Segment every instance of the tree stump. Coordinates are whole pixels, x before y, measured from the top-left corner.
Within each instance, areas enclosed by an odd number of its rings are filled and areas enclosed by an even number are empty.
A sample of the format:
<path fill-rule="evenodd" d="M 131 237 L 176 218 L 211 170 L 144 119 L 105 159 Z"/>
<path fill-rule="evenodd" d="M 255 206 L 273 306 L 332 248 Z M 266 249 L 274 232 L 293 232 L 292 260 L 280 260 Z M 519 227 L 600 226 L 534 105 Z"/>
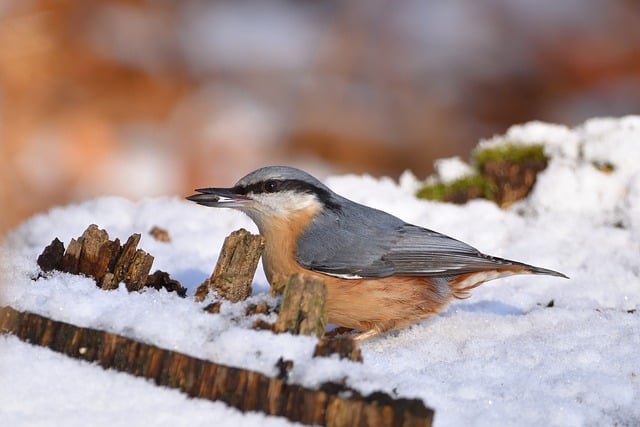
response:
<path fill-rule="evenodd" d="M 295 334 L 314 335 L 320 338 L 324 333 L 327 323 L 327 317 L 325 307 L 327 295 L 326 286 L 323 281 L 314 277 L 296 274 L 290 277 L 284 289 L 280 311 L 274 329 L 275 332 L 289 332 Z"/>
<path fill-rule="evenodd" d="M 264 245 L 264 240 L 262 236 L 250 234 L 246 229 L 241 229 L 231 233 L 224 241 L 216 266 L 210 278 L 198 287 L 195 296 L 197 301 L 202 301 L 208 294 L 212 290 L 216 291 L 219 296 L 232 302 L 237 302 L 247 299 L 252 293 L 252 282 Z"/>

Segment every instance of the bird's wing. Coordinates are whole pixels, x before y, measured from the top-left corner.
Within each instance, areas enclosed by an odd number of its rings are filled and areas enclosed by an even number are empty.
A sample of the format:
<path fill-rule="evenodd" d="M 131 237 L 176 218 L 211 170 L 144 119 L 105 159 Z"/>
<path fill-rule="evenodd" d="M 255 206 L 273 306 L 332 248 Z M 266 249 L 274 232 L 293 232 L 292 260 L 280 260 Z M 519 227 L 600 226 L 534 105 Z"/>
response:
<path fill-rule="evenodd" d="M 343 212 L 339 215 L 322 214 L 316 218 L 298 240 L 297 261 L 305 268 L 335 276 L 372 278 L 396 275 L 425 276 L 445 276 L 492 269 L 512 265 L 509 261 L 487 256 L 467 244 L 437 232 L 408 224 L 382 211 L 370 209 L 366 211 Z"/>
<path fill-rule="evenodd" d="M 401 237 L 396 244 L 391 247 L 388 253 L 381 257 L 394 266 L 394 274 L 401 275 L 436 276 L 443 276 L 489 270 L 512 265 L 510 261 L 485 255 L 474 248 L 460 241 L 434 231 L 407 224 L 399 230 Z"/>

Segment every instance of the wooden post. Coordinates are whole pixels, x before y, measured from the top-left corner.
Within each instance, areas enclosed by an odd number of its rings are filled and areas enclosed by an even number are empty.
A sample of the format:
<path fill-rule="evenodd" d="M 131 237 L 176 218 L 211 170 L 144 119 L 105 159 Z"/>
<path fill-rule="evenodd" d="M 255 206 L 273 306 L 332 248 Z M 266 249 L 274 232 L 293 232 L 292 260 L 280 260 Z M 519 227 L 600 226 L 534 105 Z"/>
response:
<path fill-rule="evenodd" d="M 260 411 L 266 414 L 286 417 L 292 421 L 307 424 L 336 427 L 343 427 L 356 425 L 378 427 L 431 427 L 434 412 L 418 399 L 394 399 L 385 393 L 377 392 L 364 396 L 352 389 L 336 383 L 325 383 L 315 390 L 288 383 L 286 374 L 292 362 L 283 361 L 284 378 L 271 378 L 257 372 L 222 365 L 135 341 L 125 337 L 94 329 L 83 328 L 30 313 L 20 312 L 8 307 L 0 307 L 0 333 L 11 333 L 23 341 L 48 348 L 74 358 L 96 363 L 106 369 L 112 369 L 153 380 L 159 385 L 176 388 L 193 397 L 222 401 L 242 411 Z"/>
<path fill-rule="evenodd" d="M 244 300 L 252 294 L 252 282 L 264 245 L 264 240 L 262 236 L 250 234 L 245 228 L 233 232 L 225 239 L 215 268 L 210 278 L 197 288 L 196 295 L 196 301 L 202 301 L 208 294 L 212 290 L 216 291 L 219 296 L 232 302 L 236 302 Z"/>
<path fill-rule="evenodd" d="M 289 278 L 284 290 L 280 310 L 274 329 L 275 332 L 288 332 L 296 334 L 311 335 L 315 335 L 319 338 L 324 334 L 327 323 L 327 317 L 325 307 L 327 292 L 325 283 L 321 280 L 312 276 L 307 276 L 299 274 L 295 274 Z"/>

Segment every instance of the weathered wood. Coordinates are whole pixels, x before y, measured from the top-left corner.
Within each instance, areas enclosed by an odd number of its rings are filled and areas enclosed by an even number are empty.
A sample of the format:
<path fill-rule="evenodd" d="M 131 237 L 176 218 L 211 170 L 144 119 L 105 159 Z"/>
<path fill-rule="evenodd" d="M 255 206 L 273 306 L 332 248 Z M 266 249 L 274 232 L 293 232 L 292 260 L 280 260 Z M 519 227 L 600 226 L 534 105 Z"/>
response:
<path fill-rule="evenodd" d="M 184 297 L 186 296 L 187 289 L 182 286 L 177 280 L 171 279 L 169 274 L 160 270 L 156 270 L 153 274 L 149 275 L 146 281 L 146 287 L 157 289 L 155 290 L 165 289 L 170 292 L 176 292 L 179 296 Z"/>
<path fill-rule="evenodd" d="M 50 245 L 47 246 L 39 256 L 37 260 L 37 264 L 39 265 L 43 272 L 48 272 L 54 270 L 60 270 L 64 256 L 65 249 L 63 243 L 57 238 L 55 238 Z"/>
<path fill-rule="evenodd" d="M 61 271 L 67 272 L 73 274 L 79 274 L 79 260 L 81 255 L 82 245 L 80 241 L 75 239 L 71 239 L 64 255 L 63 258 Z"/>
<path fill-rule="evenodd" d="M 106 231 L 98 228 L 96 224 L 91 224 L 84 232 L 78 240 L 81 246 L 81 250 L 78 262 L 78 272 L 85 275 L 93 277 L 103 276 L 106 271 L 107 265 L 103 262 L 99 262 L 100 250 L 103 244 L 109 240 L 109 237 Z M 97 271 L 99 267 L 101 271 Z"/>
<path fill-rule="evenodd" d="M 265 302 L 262 302 L 258 304 L 251 304 L 247 305 L 247 307 L 245 311 L 245 315 L 248 316 L 258 314 L 269 314 L 271 310 L 271 307 L 269 307 L 269 304 Z"/>
<path fill-rule="evenodd" d="M 533 158 L 516 161 L 506 159 L 493 159 L 485 161 L 481 167 L 481 173 L 489 179 L 495 184 L 495 192 L 494 196 L 495 200 L 502 208 L 512 204 L 516 201 L 524 198 L 530 193 L 537 179 L 537 175 L 547 167 L 547 160 L 544 158 Z"/>
<path fill-rule="evenodd" d="M 115 264 L 113 271 L 113 281 L 115 281 L 115 288 L 119 282 L 124 282 L 127 284 L 125 280 L 129 271 L 129 268 L 133 261 L 136 252 L 136 248 L 139 242 L 141 235 L 137 233 L 131 235 L 123 246 L 120 254 Z M 110 289 L 114 288 L 114 284 L 109 284 Z M 128 285 L 127 289 L 129 289 Z"/>
<path fill-rule="evenodd" d="M 327 316 L 325 308 L 327 293 L 326 286 L 323 281 L 314 277 L 296 274 L 290 277 L 284 289 L 280 311 L 274 329 L 277 332 L 288 332 L 296 334 L 311 335 L 315 335 L 320 338 L 324 333 L 327 322 Z"/>
<path fill-rule="evenodd" d="M 168 231 L 164 229 L 157 226 L 153 226 L 149 232 L 149 236 L 150 235 L 156 240 L 162 242 L 170 242 L 171 240 Z"/>
<path fill-rule="evenodd" d="M 95 279 L 99 287 L 106 290 L 117 288 L 120 282 L 124 282 L 129 291 L 137 291 L 146 286 L 153 287 L 157 289 L 164 288 L 170 291 L 175 291 L 182 296 L 186 296 L 186 289 L 181 286 L 179 282 L 170 279 L 168 273 L 157 271 L 150 277 L 149 273 L 153 262 L 153 256 L 140 249 L 136 249 L 140 239 L 140 234 L 133 234 L 122 247 L 118 239 L 110 240 L 107 232 L 91 224 L 78 239 L 72 239 L 66 251 L 61 241 L 56 238 L 43 252 L 38 258 L 38 264 L 44 272 L 56 270 L 74 274 L 82 274 Z"/>
<path fill-rule="evenodd" d="M 434 412 L 417 399 L 394 399 L 386 394 L 378 392 L 364 397 L 356 391 L 334 383 L 325 383 L 316 391 L 285 381 L 292 364 L 283 361 L 280 368 L 283 378 L 270 378 L 260 373 L 218 364 L 139 342 L 114 334 L 90 328 L 83 328 L 30 313 L 20 312 L 8 307 L 0 307 L 0 332 L 13 334 L 25 342 L 46 347 L 74 358 L 94 362 L 107 369 L 113 369 L 154 380 L 156 384 L 179 389 L 190 396 L 212 400 L 220 400 L 243 411 L 261 411 L 270 415 L 284 416 L 293 421 L 309 424 L 337 427 L 357 425 L 368 426 L 430 426 Z"/>
<path fill-rule="evenodd" d="M 104 290 L 110 290 L 117 289 L 119 283 L 114 273 L 110 272 L 106 272 L 103 278 L 98 284 L 99 287 Z"/>
<path fill-rule="evenodd" d="M 259 235 L 254 235 L 243 229 L 232 232 L 225 240 L 215 268 L 210 278 L 197 289 L 195 296 L 197 301 L 202 301 L 211 290 L 216 291 L 217 295 L 232 302 L 236 302 L 244 300 L 252 294 L 252 282 L 264 245 L 264 239 Z"/>
<path fill-rule="evenodd" d="M 218 300 L 213 302 L 206 305 L 203 310 L 207 312 L 212 314 L 216 314 L 219 313 L 222 305 L 222 301 Z"/>
<path fill-rule="evenodd" d="M 259 330 L 268 330 L 273 331 L 274 329 L 274 324 L 270 323 L 265 320 L 261 318 L 259 318 L 254 321 L 252 325 L 252 329 Z"/>
<path fill-rule="evenodd" d="M 146 283 L 151 268 L 153 263 L 154 257 L 140 249 L 137 249 L 134 254 L 130 262 L 125 276 L 124 281 L 129 291 L 138 291 L 143 288 Z"/>
<path fill-rule="evenodd" d="M 121 248 L 119 240 L 115 238 L 115 241 L 107 240 L 100 245 L 93 276 L 98 284 L 102 282 L 105 275 L 113 270 L 115 263 L 121 252 Z"/>
<path fill-rule="evenodd" d="M 354 361 L 362 362 L 363 360 L 361 352 L 357 342 L 350 337 L 336 337 L 332 338 L 324 337 L 316 344 L 314 351 L 313 357 L 328 357 L 336 353 L 341 358 L 345 358 Z"/>

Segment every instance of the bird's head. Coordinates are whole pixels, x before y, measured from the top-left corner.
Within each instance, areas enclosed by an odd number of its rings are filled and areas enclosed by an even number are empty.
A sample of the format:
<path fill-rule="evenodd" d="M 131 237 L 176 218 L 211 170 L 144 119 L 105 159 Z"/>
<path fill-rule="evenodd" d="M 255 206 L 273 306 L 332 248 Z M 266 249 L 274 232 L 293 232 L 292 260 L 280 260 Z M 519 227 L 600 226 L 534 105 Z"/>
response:
<path fill-rule="evenodd" d="M 254 171 L 242 178 L 232 188 L 207 188 L 197 189 L 198 194 L 187 197 L 189 200 L 205 206 L 234 208 L 246 213 L 260 228 L 275 219 L 285 219 L 294 217 L 301 212 L 317 214 L 324 209 L 339 209 L 338 199 L 332 191 L 318 180 L 304 171 L 295 168 L 283 166 L 269 166 Z"/>

